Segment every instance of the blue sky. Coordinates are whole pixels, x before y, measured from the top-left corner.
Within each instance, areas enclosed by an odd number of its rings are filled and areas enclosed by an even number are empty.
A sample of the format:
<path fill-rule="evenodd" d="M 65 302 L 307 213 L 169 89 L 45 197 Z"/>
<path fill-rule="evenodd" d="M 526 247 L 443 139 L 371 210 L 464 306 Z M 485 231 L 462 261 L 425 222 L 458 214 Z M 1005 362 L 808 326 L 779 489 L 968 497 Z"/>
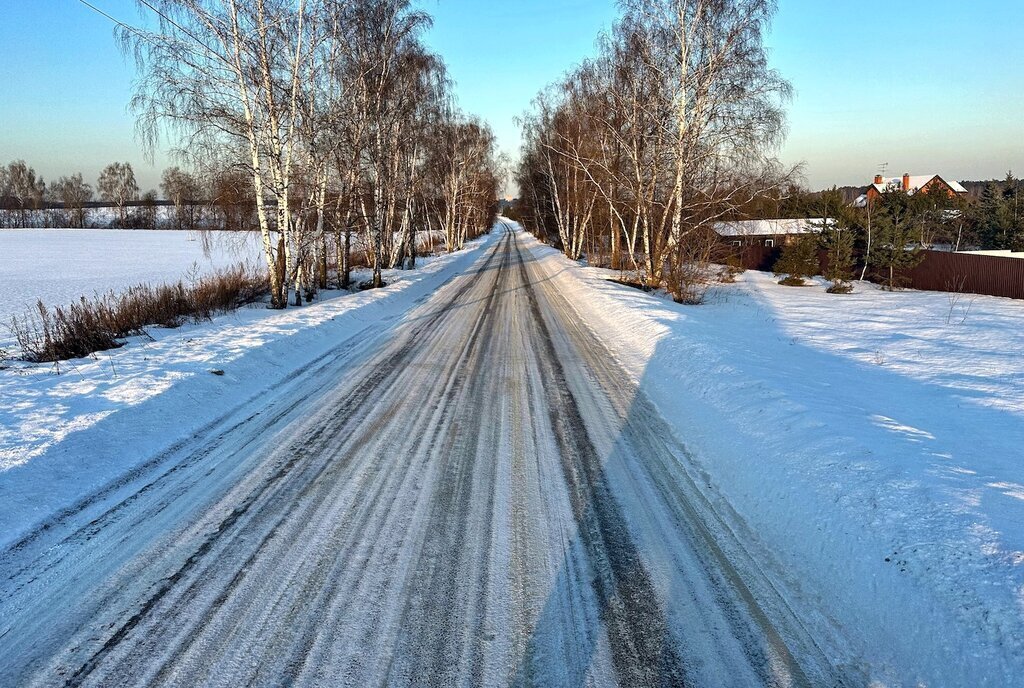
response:
<path fill-rule="evenodd" d="M 1024 173 L 1024 1 L 902 0 L 879 4 L 833 2 L 829 0 L 783 0 L 768 41 L 772 62 L 793 84 L 797 94 L 789 109 L 789 139 L 779 154 L 788 163 L 804 162 L 809 186 L 867 183 L 880 163 L 888 162 L 890 174 L 936 172 L 962 180 L 1000 176 L 1009 168 Z M 0 163 L 23 157 L 48 179 L 79 170 L 93 180 L 105 163 L 117 159 L 132 161 L 144 189 L 156 186 L 167 157 L 158 155 L 155 167 L 144 161 L 126 105 L 135 71 L 115 47 L 110 23 L 74 0 L 5 0 L 0 27 L 0 45 L 5 45 L 5 57 L 0 63 Z M 617 13 L 613 0 L 504 0 L 425 0 L 422 6 L 436 17 L 428 42 L 447 59 L 462 106 L 490 121 L 504 150 L 514 155 L 518 148 L 518 130 L 514 122 L 540 88 L 592 51 L 596 33 L 610 25 Z M 139 21 L 132 0 L 90 0 L 119 19 Z"/>

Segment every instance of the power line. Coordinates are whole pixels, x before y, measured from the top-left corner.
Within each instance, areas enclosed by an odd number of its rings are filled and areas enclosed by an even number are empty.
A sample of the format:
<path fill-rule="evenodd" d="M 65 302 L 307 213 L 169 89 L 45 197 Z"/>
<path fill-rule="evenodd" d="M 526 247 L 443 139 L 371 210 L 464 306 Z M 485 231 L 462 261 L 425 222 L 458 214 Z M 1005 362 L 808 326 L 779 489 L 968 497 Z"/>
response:
<path fill-rule="evenodd" d="M 176 22 L 165 14 L 152 4 L 146 0 L 138 0 L 140 4 L 144 6 L 163 19 L 194 41 L 209 53 L 215 55 L 222 60 L 225 60 L 218 52 L 212 49 L 193 33 Z M 119 20 L 86 0 L 77 0 L 82 4 L 119 26 L 132 33 L 152 43 L 154 41 L 146 35 L 146 32 L 139 28 L 128 24 Z"/>
<path fill-rule="evenodd" d="M 101 9 L 92 4 L 86 0 L 78 0 L 78 2 L 104 17 L 119 26 L 138 35 L 142 32 L 137 28 L 127 24 L 117 19 Z"/>
<path fill-rule="evenodd" d="M 185 28 L 169 17 L 147 0 L 137 0 L 143 5 L 183 33 L 191 38 L 209 52 L 221 56 L 217 52 L 213 50 L 202 40 L 189 30 Z"/>

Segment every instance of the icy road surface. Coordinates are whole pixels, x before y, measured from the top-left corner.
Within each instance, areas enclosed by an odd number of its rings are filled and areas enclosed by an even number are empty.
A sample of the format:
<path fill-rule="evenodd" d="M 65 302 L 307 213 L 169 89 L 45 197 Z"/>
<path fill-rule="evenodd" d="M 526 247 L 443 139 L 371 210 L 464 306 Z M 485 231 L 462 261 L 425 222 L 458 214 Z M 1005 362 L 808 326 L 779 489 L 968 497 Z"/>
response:
<path fill-rule="evenodd" d="M 658 415 L 551 285 L 550 277 L 508 230 L 476 264 L 412 311 L 402 325 L 311 367 L 247 413 L 138 470 L 117 486 L 119 499 L 99 492 L 0 554 L 0 682 L 4 685 L 316 685 L 535 686 L 764 685 L 826 686 L 859 683 L 834 668 L 745 550 L 736 518 L 699 488 L 684 453 Z"/>

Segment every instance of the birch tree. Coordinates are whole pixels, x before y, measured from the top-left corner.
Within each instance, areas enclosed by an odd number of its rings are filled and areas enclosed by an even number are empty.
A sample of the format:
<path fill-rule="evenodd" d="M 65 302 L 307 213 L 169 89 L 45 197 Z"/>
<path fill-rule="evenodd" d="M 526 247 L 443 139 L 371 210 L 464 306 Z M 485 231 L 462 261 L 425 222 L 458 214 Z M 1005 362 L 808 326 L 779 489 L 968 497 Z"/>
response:
<path fill-rule="evenodd" d="M 498 176 L 494 135 L 486 125 L 477 119 L 467 117 L 451 104 L 446 104 L 432 128 L 429 139 L 428 169 L 433 182 L 430 205 L 433 221 L 444 236 L 447 249 L 453 251 L 461 248 L 474 227 L 485 225 L 496 195 Z"/>
<path fill-rule="evenodd" d="M 270 283 L 272 308 L 286 306 L 288 277 L 294 275 L 295 265 L 290 243 L 291 217 L 290 186 L 295 147 L 299 84 L 303 61 L 310 52 L 305 37 L 308 6 L 304 0 L 297 3 L 282 0 L 161 0 L 139 3 L 144 10 L 152 6 L 158 10 L 158 29 L 149 32 L 122 26 L 120 35 L 123 45 L 134 53 L 142 78 L 132 104 L 138 114 L 139 128 L 152 150 L 166 127 L 184 140 L 183 152 L 208 151 L 225 145 L 244 148 L 253 184 L 255 206 Z"/>
<path fill-rule="evenodd" d="M 336 260 L 339 286 L 348 287 L 353 236 L 363 239 L 374 275 L 369 286 L 383 286 L 382 270 L 414 262 L 418 226 L 431 220 L 426 189 L 435 187 L 427 175 L 431 133 L 441 104 L 449 98 L 443 61 L 426 48 L 421 38 L 431 19 L 404 0 L 148 0 L 139 4 L 158 13 L 157 28 L 149 32 L 122 26 L 121 41 L 136 57 L 141 76 L 133 104 L 150 151 L 164 133 L 180 141 L 177 153 L 198 168 L 208 160 L 218 160 L 216 198 L 227 198 L 243 186 L 237 174 L 245 172 L 261 237 L 273 307 L 285 307 L 293 293 L 296 305 L 326 286 L 330 255 Z M 485 172 L 493 172 L 493 138 L 482 134 L 470 161 L 477 164 L 470 189 L 457 204 L 462 223 L 449 245 L 459 245 L 489 213 L 497 189 Z M 219 203 L 225 218 L 233 205 Z"/>
<path fill-rule="evenodd" d="M 123 228 L 127 226 L 127 203 L 138 199 L 139 189 L 132 166 L 127 162 L 114 162 L 109 165 L 100 173 L 97 185 L 97 190 L 102 200 L 115 204 L 118 214 L 118 225 Z"/>
<path fill-rule="evenodd" d="M 407 116 L 405 94 L 401 91 L 407 84 L 408 70 L 416 67 L 416 62 L 427 57 L 419 38 L 430 24 L 429 15 L 412 10 L 408 0 L 372 0 L 359 3 L 352 15 L 354 28 L 352 53 L 357 81 L 355 85 L 367 128 L 365 139 L 364 159 L 370 198 L 360 203 L 361 215 L 366 218 L 372 265 L 372 287 L 377 288 L 383 285 L 382 274 L 386 259 L 386 243 L 391 241 L 393 230 L 397 176 L 400 168 L 399 131 Z"/>
<path fill-rule="evenodd" d="M 161 187 L 166 199 L 173 203 L 175 210 L 176 225 L 179 230 L 186 228 L 194 229 L 196 225 L 195 209 L 202 192 L 198 181 L 195 176 L 176 166 L 167 169 L 162 173 Z"/>
<path fill-rule="evenodd" d="M 17 226 L 24 227 L 32 226 L 30 219 L 33 212 L 41 208 L 46 191 L 46 184 L 42 177 L 37 175 L 34 169 L 23 160 L 9 162 L 3 179 L 5 196 L 17 212 Z"/>
<path fill-rule="evenodd" d="M 711 253 L 713 224 L 766 189 L 778 185 L 786 175 L 772 156 L 785 132 L 783 106 L 790 93 L 789 85 L 767 64 L 762 38 L 775 6 L 769 0 L 627 0 L 622 3 L 623 17 L 599 43 L 599 56 L 568 75 L 553 97 L 542 93 L 525 122 L 524 166 L 518 176 L 536 202 L 537 213 L 553 220 L 567 255 L 576 258 L 584 242 L 578 237 L 593 228 L 594 198 L 600 198 L 614 247 L 621 233 L 636 264 L 634 246 L 642 251 L 644 279 L 651 288 L 667 286 L 678 301 L 700 301 Z"/>
<path fill-rule="evenodd" d="M 70 176 L 63 176 L 51 186 L 51 193 L 62 202 L 65 212 L 68 216 L 72 226 L 79 228 L 85 227 L 86 221 L 86 204 L 92 200 L 94 193 L 91 185 L 85 183 L 81 172 Z"/>

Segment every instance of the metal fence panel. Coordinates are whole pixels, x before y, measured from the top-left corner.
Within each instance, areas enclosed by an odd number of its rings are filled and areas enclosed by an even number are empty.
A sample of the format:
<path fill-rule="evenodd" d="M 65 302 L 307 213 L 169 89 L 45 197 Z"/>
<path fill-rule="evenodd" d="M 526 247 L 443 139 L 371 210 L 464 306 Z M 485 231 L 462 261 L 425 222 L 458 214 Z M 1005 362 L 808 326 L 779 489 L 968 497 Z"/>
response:
<path fill-rule="evenodd" d="M 922 290 L 966 293 L 1024 299 L 1024 259 L 924 250 L 922 261 L 908 273 L 909 287 Z"/>

